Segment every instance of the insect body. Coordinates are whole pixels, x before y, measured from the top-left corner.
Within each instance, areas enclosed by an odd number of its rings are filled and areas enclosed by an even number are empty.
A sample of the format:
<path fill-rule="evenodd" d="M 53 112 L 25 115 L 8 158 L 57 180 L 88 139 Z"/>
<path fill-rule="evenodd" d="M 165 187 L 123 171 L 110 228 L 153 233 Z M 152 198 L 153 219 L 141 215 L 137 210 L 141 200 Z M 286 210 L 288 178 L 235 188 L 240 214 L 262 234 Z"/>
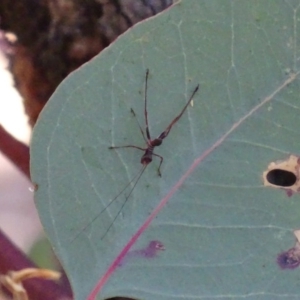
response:
<path fill-rule="evenodd" d="M 146 143 L 146 147 L 144 148 L 133 145 L 117 146 L 112 146 L 108 149 L 133 148 L 145 151 L 140 161 L 142 165 L 142 168 L 124 188 L 120 191 L 118 195 L 111 200 L 106 207 L 95 216 L 92 221 L 79 232 L 75 238 L 83 231 L 107 209 L 128 187 L 133 181 L 134 183 L 129 193 L 125 198 L 125 200 L 118 212 L 105 232 L 101 239 L 103 239 L 106 235 L 121 212 L 146 168 L 152 161 L 153 156 L 160 158 L 160 163 L 157 171 L 159 176 L 161 176 L 161 166 L 163 162 L 163 157 L 155 153 L 154 152 L 154 148 L 160 146 L 165 138 L 167 137 L 174 124 L 179 120 L 191 102 L 194 96 L 199 89 L 199 85 L 194 89 L 188 101 L 179 114 L 175 117 L 164 131 L 156 138 L 152 140 L 150 134 L 148 121 L 147 102 L 147 93 L 148 83 L 149 72 L 148 68 L 146 72 L 145 83 L 145 96 L 144 112 L 146 127 L 146 136 L 143 130 L 138 121 L 137 122 L 140 130 L 144 139 Z M 136 115 L 133 109 L 130 109 L 132 113 L 137 120 Z"/>
<path fill-rule="evenodd" d="M 152 162 L 152 157 L 153 155 L 160 158 L 160 163 L 158 169 L 158 175 L 161 176 L 160 169 L 163 161 L 163 157 L 153 152 L 155 147 L 160 146 L 165 138 L 167 137 L 170 131 L 173 126 L 181 117 L 185 111 L 195 95 L 199 88 L 199 85 L 197 85 L 192 94 L 190 98 L 178 116 L 176 116 L 165 130 L 156 138 L 152 140 L 150 134 L 148 122 L 147 103 L 147 95 L 148 81 L 149 71 L 148 68 L 146 72 L 145 87 L 145 102 L 144 111 L 146 127 L 146 138 L 144 132 L 139 123 L 138 123 L 140 130 L 147 145 L 147 147 L 143 148 L 132 145 L 113 147 L 113 146 L 108 149 L 129 148 L 135 148 L 146 152 L 144 154 L 141 158 L 141 164 L 145 167 Z M 136 115 L 132 108 L 131 111 L 136 118 Z"/>

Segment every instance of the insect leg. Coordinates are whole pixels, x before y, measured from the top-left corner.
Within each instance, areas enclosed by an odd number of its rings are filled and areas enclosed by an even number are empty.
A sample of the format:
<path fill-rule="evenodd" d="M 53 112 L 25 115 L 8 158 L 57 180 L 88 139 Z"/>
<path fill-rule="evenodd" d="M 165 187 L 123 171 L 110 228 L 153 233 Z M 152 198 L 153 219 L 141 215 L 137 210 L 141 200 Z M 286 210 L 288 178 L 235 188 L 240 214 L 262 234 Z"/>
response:
<path fill-rule="evenodd" d="M 147 103 L 147 97 L 148 81 L 149 69 L 146 70 L 145 85 L 145 93 L 144 97 L 145 101 L 144 111 L 146 127 L 146 133 L 148 140 L 151 140 L 151 137 L 149 129 L 148 120 Z"/>
<path fill-rule="evenodd" d="M 198 90 L 199 89 L 199 85 L 197 85 L 188 101 L 178 116 L 175 117 L 170 124 L 165 130 L 165 131 L 160 134 L 159 138 L 162 139 L 166 138 L 174 124 L 179 120 L 187 108 L 194 96 Z"/>
<path fill-rule="evenodd" d="M 139 122 L 133 109 L 131 107 L 131 112 L 134 116 L 138 124 L 140 130 L 146 143 L 147 145 L 148 143 L 148 142 L 146 138 L 143 130 Z"/>
<path fill-rule="evenodd" d="M 140 150 L 145 151 L 148 149 L 146 148 L 142 148 L 137 146 L 131 145 L 126 145 L 124 146 L 110 146 L 109 149 L 113 149 L 126 148 L 135 148 Z"/>
<path fill-rule="evenodd" d="M 159 158 L 160 158 L 160 162 L 157 172 L 158 170 L 158 174 L 161 178 L 161 173 L 160 169 L 163 162 L 163 157 L 155 153 L 153 153 L 151 154 Z"/>

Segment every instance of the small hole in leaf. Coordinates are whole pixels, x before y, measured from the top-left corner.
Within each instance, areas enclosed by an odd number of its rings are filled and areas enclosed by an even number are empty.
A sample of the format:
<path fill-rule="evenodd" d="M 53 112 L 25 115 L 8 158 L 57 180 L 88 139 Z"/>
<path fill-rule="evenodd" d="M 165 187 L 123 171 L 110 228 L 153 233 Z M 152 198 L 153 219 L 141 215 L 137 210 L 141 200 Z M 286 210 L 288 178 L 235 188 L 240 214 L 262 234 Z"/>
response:
<path fill-rule="evenodd" d="M 269 171 L 266 177 L 269 183 L 270 183 L 274 185 L 285 187 L 288 187 L 293 185 L 296 183 L 297 179 L 296 175 L 292 172 L 280 169 L 274 169 L 270 171 Z"/>

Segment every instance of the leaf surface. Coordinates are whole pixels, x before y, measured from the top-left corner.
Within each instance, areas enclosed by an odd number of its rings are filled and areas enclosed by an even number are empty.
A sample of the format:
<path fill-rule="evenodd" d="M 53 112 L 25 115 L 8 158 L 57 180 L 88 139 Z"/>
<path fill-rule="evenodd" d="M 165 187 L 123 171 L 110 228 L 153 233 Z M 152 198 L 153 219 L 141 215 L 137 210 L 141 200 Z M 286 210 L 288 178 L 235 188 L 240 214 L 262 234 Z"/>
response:
<path fill-rule="evenodd" d="M 299 109 L 299 48 L 298 44 L 299 12 L 299 1 L 266 0 L 260 1 L 187 0 L 180 2 L 164 12 L 136 26 L 123 35 L 97 57 L 64 80 L 52 97 L 40 117 L 34 132 L 31 151 L 32 180 L 37 184 L 36 203 L 48 237 L 67 272 L 77 299 L 86 299 L 99 280 L 105 284 L 97 299 L 118 296 L 164 300 L 183 299 L 294 299 L 299 297 L 299 270 L 281 270 L 276 261 L 278 253 L 293 247 L 295 240 L 292 232 L 299 227 L 300 202 L 298 193 L 289 198 L 284 191 L 263 186 L 262 174 L 271 162 L 285 159 L 292 153 L 296 155 L 300 152 L 298 130 L 300 126 Z M 126 189 L 107 210 L 99 214 L 141 170 L 140 160 L 143 153 L 136 149 L 108 150 L 111 145 L 135 145 L 143 148 L 145 144 L 136 120 L 129 110 L 134 109 L 139 123 L 144 127 L 144 95 L 145 73 L 148 67 L 150 71 L 148 86 L 148 112 L 151 137 L 157 137 L 180 111 L 199 82 L 200 88 L 184 115 L 172 129 L 169 135 L 155 152 L 164 157 L 161 179 L 157 176 L 158 158 L 148 166 L 122 211 L 105 237 L 101 239 L 122 205 L 131 188 Z M 152 243 L 163 246 L 164 250 L 151 248 Z"/>

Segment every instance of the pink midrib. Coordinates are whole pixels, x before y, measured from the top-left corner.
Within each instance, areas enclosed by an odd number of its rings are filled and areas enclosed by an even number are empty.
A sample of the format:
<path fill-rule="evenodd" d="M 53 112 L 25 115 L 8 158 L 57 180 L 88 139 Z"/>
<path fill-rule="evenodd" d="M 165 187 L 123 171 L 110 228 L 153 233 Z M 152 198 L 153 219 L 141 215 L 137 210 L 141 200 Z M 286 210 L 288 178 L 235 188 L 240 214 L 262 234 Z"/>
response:
<path fill-rule="evenodd" d="M 235 123 L 232 126 L 227 132 L 208 149 L 195 160 L 183 176 L 179 180 L 170 190 L 167 194 L 160 202 L 150 215 L 138 230 L 132 237 L 113 262 L 106 272 L 100 279 L 86 300 L 94 300 L 99 292 L 103 287 L 110 277 L 118 267 L 123 259 L 130 249 L 135 243 L 140 236 L 148 227 L 152 221 L 175 193 L 200 163 L 210 154 L 223 143 L 224 140 L 237 128 L 247 119 L 251 116 L 263 106 L 274 98 L 275 95 L 279 93 L 282 89 L 295 80 L 299 73 L 291 74 L 289 78 L 271 94 L 268 96 L 261 102 L 252 109 Z"/>

